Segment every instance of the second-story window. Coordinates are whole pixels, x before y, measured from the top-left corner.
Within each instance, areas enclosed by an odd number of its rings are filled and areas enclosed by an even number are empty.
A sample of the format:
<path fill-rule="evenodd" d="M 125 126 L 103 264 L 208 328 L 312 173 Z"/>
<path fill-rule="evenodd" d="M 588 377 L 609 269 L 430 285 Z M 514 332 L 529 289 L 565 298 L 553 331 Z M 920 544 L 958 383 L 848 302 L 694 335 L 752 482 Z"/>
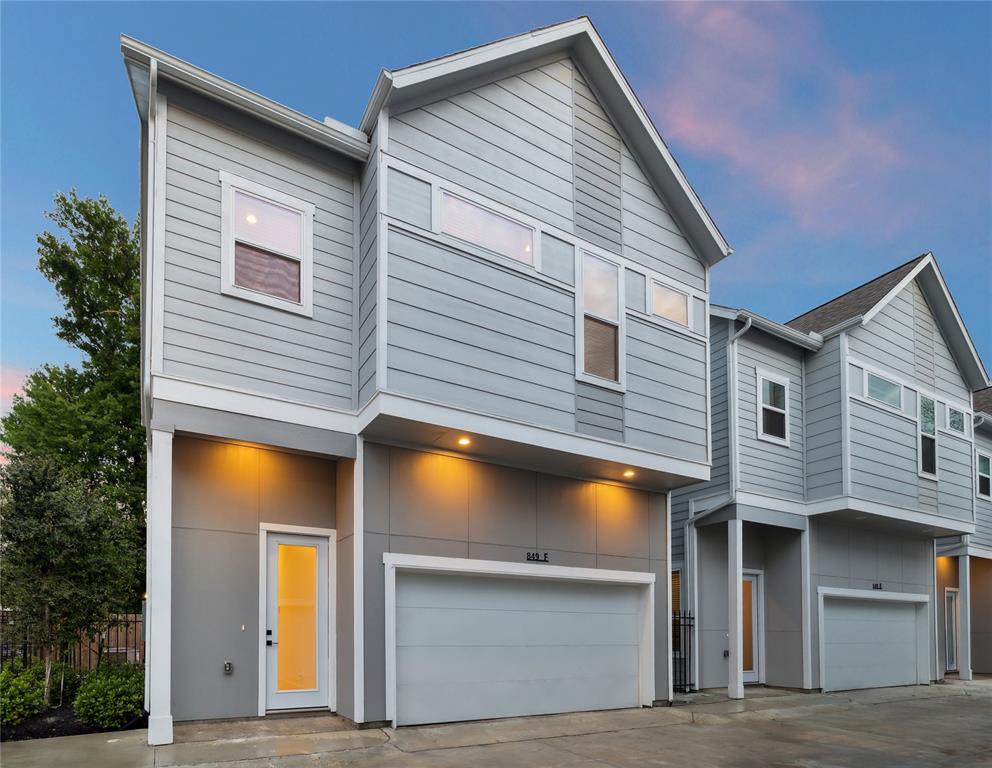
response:
<path fill-rule="evenodd" d="M 441 232 L 476 245 L 503 256 L 528 264 L 534 265 L 534 230 L 511 219 L 446 192 L 441 194 Z"/>
<path fill-rule="evenodd" d="M 757 376 L 758 394 L 758 438 L 780 443 L 788 444 L 788 380 L 783 378 L 759 372 Z"/>
<path fill-rule="evenodd" d="M 988 499 L 992 499 L 992 456 L 979 452 L 977 455 L 977 486 L 976 491 L 978 496 L 983 497 Z"/>
<path fill-rule="evenodd" d="M 222 292 L 301 314 L 312 314 L 312 225 L 314 206 L 252 182 L 222 173 Z"/>
<path fill-rule="evenodd" d="M 956 432 L 960 434 L 965 434 L 966 430 L 965 423 L 966 425 L 964 412 L 948 405 L 947 410 L 947 426 L 948 430 Z"/>
<path fill-rule="evenodd" d="M 867 382 L 866 391 L 867 397 L 900 410 L 902 406 L 902 389 L 899 384 L 888 380 L 869 372 L 867 375 Z"/>
<path fill-rule="evenodd" d="M 919 398 L 919 470 L 920 474 L 936 477 L 937 471 L 936 407 L 934 399 L 921 394 Z"/>
<path fill-rule="evenodd" d="M 663 317 L 685 326 L 689 326 L 689 295 L 654 280 L 652 283 L 651 310 L 653 314 Z"/>
<path fill-rule="evenodd" d="M 583 372 L 608 381 L 620 382 L 619 344 L 620 340 L 620 318 L 619 265 L 585 252 L 582 261 L 582 334 Z"/>

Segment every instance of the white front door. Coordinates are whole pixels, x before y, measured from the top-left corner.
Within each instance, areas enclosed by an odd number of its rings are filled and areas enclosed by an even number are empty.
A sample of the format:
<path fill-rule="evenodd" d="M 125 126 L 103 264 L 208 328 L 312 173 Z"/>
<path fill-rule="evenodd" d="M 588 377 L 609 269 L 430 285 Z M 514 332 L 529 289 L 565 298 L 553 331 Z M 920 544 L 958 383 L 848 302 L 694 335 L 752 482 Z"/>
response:
<path fill-rule="evenodd" d="M 329 609 L 328 542 L 327 538 L 270 532 L 267 536 L 266 579 L 266 709 L 273 710 L 327 707 L 329 702 L 328 666 L 329 662 L 328 613 Z"/>
<path fill-rule="evenodd" d="M 761 655 L 760 651 L 762 610 L 761 599 L 761 587 L 760 576 L 756 574 L 743 575 L 742 586 L 743 682 L 760 682 L 760 665 Z"/>
<path fill-rule="evenodd" d="M 945 658 L 947 671 L 958 671 L 957 653 L 958 645 L 958 634 L 959 616 L 958 603 L 959 591 L 955 588 L 945 588 Z"/>

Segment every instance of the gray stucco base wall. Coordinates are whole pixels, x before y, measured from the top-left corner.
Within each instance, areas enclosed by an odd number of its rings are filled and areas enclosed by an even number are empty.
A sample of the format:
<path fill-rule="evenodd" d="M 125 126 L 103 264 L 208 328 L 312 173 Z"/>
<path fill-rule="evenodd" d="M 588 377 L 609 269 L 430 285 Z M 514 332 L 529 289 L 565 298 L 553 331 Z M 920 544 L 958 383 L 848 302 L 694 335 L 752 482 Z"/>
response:
<path fill-rule="evenodd" d="M 922 594 L 930 596 L 929 627 L 931 676 L 934 676 L 936 644 L 933 636 L 934 574 L 933 539 L 885 529 L 837 522 L 814 517 L 810 519 L 811 551 L 811 632 L 813 688 L 819 688 L 818 590 L 819 586 L 872 590 L 875 583 L 882 584 L 882 591 Z"/>
<path fill-rule="evenodd" d="M 697 686 L 701 688 L 725 687 L 728 682 L 728 662 L 723 653 L 728 649 L 728 548 L 726 523 L 698 527 L 696 533 L 697 581 L 699 678 Z"/>
<path fill-rule="evenodd" d="M 335 528 L 335 474 L 334 461 L 262 448 L 177 436 L 173 446 L 172 681 L 173 718 L 181 720 L 254 716 L 258 711 L 258 659 L 259 647 L 258 609 L 259 523 L 264 522 L 328 528 Z M 224 675 L 223 662 L 232 661 L 234 674 Z"/>
<path fill-rule="evenodd" d="M 385 720 L 384 551 L 525 563 L 527 551 L 546 551 L 554 565 L 650 572 L 656 574 L 655 637 L 656 699 L 667 700 L 670 632 L 667 611 L 668 572 L 664 494 L 525 471 L 458 457 L 365 443 L 365 531 L 365 721 Z"/>

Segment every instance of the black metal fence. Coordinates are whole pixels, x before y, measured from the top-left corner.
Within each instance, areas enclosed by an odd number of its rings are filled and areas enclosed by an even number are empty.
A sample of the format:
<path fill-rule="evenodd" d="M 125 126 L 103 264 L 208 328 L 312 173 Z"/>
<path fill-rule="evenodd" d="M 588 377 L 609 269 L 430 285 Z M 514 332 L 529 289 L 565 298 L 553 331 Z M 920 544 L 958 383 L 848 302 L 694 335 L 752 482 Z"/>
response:
<path fill-rule="evenodd" d="M 59 652 L 58 659 L 78 669 L 91 670 L 103 662 L 123 661 L 140 662 L 144 660 L 144 622 L 142 613 L 117 614 L 106 630 L 91 636 L 81 636 L 77 642 L 63 645 Z M 33 660 L 42 658 L 42 648 L 33 641 L 30 627 L 17 622 L 7 611 L 0 611 L 0 661 L 19 659 L 26 664 Z"/>
<path fill-rule="evenodd" d="M 693 686 L 692 675 L 692 658 L 691 653 L 693 645 L 692 635 L 694 626 L 693 616 L 687 612 L 677 612 L 672 614 L 672 659 L 673 691 L 680 693 L 687 693 L 691 691 Z"/>

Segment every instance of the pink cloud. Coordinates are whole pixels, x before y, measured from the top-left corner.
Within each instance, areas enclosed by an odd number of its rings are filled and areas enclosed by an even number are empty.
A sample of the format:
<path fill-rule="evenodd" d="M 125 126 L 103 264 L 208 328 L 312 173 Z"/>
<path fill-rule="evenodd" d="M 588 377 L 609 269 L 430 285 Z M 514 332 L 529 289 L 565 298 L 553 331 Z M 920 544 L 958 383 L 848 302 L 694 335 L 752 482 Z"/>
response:
<path fill-rule="evenodd" d="M 801 229 L 826 234 L 868 225 L 892 232 L 908 219 L 917 205 L 900 193 L 900 183 L 916 158 L 905 126 L 913 124 L 911 115 L 877 113 L 877 91 L 883 85 L 848 69 L 819 38 L 813 17 L 800 7 L 757 3 L 672 3 L 660 7 L 666 23 L 677 25 L 682 48 L 672 72 L 649 97 L 667 137 L 679 148 L 728 161 L 740 184 L 748 184 L 785 204 Z"/>
<path fill-rule="evenodd" d="M 3 366 L 0 370 L 0 415 L 6 415 L 10 410 L 14 395 L 23 395 L 23 384 L 29 372 L 8 366 Z"/>

